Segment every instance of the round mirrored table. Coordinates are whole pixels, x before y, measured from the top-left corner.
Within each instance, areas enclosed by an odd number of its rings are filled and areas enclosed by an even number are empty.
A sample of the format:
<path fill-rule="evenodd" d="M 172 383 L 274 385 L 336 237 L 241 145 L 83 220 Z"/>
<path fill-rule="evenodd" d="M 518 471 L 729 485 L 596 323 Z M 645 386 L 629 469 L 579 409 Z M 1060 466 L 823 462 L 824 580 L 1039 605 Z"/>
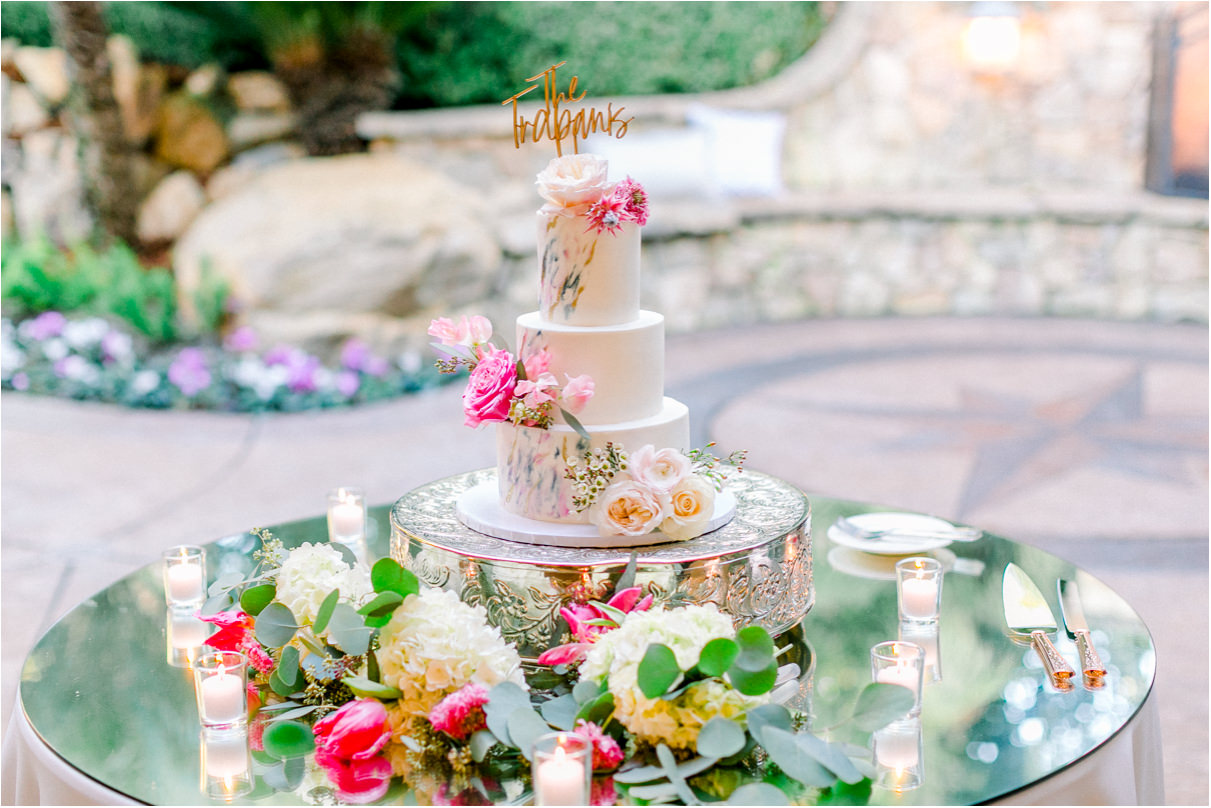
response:
<path fill-rule="evenodd" d="M 929 656 L 921 717 L 914 731 L 917 786 L 909 789 L 875 786 L 868 797 L 869 804 L 1158 804 L 1164 800 L 1156 707 L 1149 699 L 1156 671 L 1155 647 L 1142 620 L 1121 597 L 1091 575 L 1043 551 L 994 536 L 932 550 L 946 570 L 937 631 L 916 632 L 898 622 L 893 557 L 867 554 L 829 541 L 826 529 L 837 517 L 879 509 L 852 502 L 812 496 L 816 602 L 798 629 L 815 654 L 809 689 L 812 727 L 834 724 L 870 680 L 869 649 L 880 641 L 901 638 L 921 643 Z M 200 732 L 190 670 L 171 665 L 171 619 L 166 610 L 158 562 L 137 571 L 74 607 L 40 639 L 22 667 L 18 710 L 5 738 L 4 802 L 53 801 L 57 785 L 75 801 L 197 805 L 210 802 L 200 791 Z M 1077 686 L 1064 693 L 1052 687 L 1035 651 L 1009 638 L 1002 609 L 1002 572 L 1012 561 L 1034 578 L 1059 618 L 1055 584 L 1058 578 L 1076 579 L 1094 639 L 1108 672 L 1100 689 Z M 259 539 L 247 532 L 208 544 L 209 577 L 251 569 Z M 325 518 L 320 517 L 268 527 L 288 546 L 328 539 Z M 366 552 L 374 559 L 389 554 L 389 505 L 370 509 Z M 302 795 L 260 783 L 237 803 L 300 804 Z M 1055 645 L 1074 663 L 1077 650 L 1061 629 Z M 388 801 L 413 802 L 417 797 L 403 787 L 388 793 Z"/>

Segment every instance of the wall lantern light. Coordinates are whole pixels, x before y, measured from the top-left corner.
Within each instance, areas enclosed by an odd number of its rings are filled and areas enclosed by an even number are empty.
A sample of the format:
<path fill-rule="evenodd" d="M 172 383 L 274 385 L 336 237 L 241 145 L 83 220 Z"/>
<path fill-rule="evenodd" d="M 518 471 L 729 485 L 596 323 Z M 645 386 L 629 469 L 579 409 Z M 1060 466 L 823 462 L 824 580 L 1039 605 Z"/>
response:
<path fill-rule="evenodd" d="M 1012 69 L 1017 63 L 1021 45 L 1021 28 L 1020 11 L 1017 4 L 1009 2 L 975 2 L 970 5 L 969 17 L 962 35 L 963 54 L 968 63 L 978 74 L 1002 74 Z"/>

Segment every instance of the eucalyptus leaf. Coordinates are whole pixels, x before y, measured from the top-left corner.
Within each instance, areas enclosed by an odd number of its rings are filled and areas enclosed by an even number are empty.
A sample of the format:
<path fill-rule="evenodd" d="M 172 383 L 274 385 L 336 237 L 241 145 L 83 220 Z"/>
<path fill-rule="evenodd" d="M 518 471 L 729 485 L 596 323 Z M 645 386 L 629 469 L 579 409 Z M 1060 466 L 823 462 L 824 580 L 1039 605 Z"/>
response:
<path fill-rule="evenodd" d="M 389 591 L 394 592 L 405 598 L 409 595 L 419 593 L 419 581 L 414 573 L 405 569 L 394 559 L 387 557 L 377 560 L 371 570 L 371 580 L 375 591 L 379 593 Z"/>
<path fill-rule="evenodd" d="M 762 730 L 760 742 L 771 758 L 786 775 L 806 785 L 821 788 L 825 788 L 834 784 L 837 778 L 798 744 L 795 734 L 772 726 L 767 726 Z"/>
<path fill-rule="evenodd" d="M 368 651 L 371 637 L 374 632 L 373 628 L 366 626 L 363 618 L 348 603 L 337 603 L 329 623 L 328 633 L 330 640 L 348 654 L 356 656 L 364 654 Z"/>
<path fill-rule="evenodd" d="M 637 566 L 637 552 L 632 551 L 628 557 L 628 561 L 615 585 L 615 591 L 621 591 L 630 588 L 635 585 Z"/>
<path fill-rule="evenodd" d="M 528 706 L 530 702 L 527 692 L 515 683 L 506 681 L 494 686 L 489 692 L 489 701 L 484 707 L 488 728 L 504 745 L 517 748 L 517 744 L 512 740 L 508 731 L 508 717 L 518 706 Z"/>
<path fill-rule="evenodd" d="M 529 704 L 517 707 L 509 714 L 507 721 L 509 735 L 514 744 L 525 758 L 530 759 L 532 755 L 535 741 L 541 736 L 550 732 L 551 728 L 535 710 Z"/>
<path fill-rule="evenodd" d="M 213 615 L 228 609 L 234 604 L 234 599 L 229 591 L 223 591 L 209 597 L 199 611 L 202 615 L 207 616 Z"/>
<path fill-rule="evenodd" d="M 602 726 L 614 710 L 614 701 L 613 696 L 609 691 L 605 691 L 592 700 L 581 705 L 575 717 L 577 721 L 582 720 Z"/>
<path fill-rule="evenodd" d="M 793 732 L 793 719 L 791 713 L 783 706 L 776 704 L 764 704 L 750 709 L 745 715 L 750 733 L 759 741 L 766 726 L 773 726 L 788 732 Z"/>
<path fill-rule="evenodd" d="M 632 787 L 628 791 L 629 796 L 646 802 L 650 804 L 666 803 L 679 797 L 679 789 L 672 782 L 664 782 L 651 785 L 644 785 Z"/>
<path fill-rule="evenodd" d="M 209 586 L 207 590 L 208 594 L 212 595 L 229 590 L 238 585 L 244 582 L 244 575 L 239 572 L 227 572 L 217 577 Z"/>
<path fill-rule="evenodd" d="M 674 684 L 681 674 L 674 652 L 669 647 L 659 643 L 649 645 L 637 668 L 638 685 L 644 696 L 650 699 L 657 698 L 663 694 Z"/>
<path fill-rule="evenodd" d="M 331 671 L 325 669 L 326 656 L 317 655 L 313 653 L 309 653 L 301 657 L 300 661 L 301 667 L 315 679 L 322 680 L 331 676 Z"/>
<path fill-rule="evenodd" d="M 845 783 L 855 784 L 862 780 L 863 776 L 849 759 L 841 747 L 827 742 L 806 731 L 795 735 L 797 744 L 808 754 L 829 770 Z"/>
<path fill-rule="evenodd" d="M 275 601 L 267 605 L 255 619 L 254 634 L 257 641 L 268 647 L 279 648 L 288 644 L 294 636 L 299 627 L 293 614 L 289 608 L 283 604 Z"/>
<path fill-rule="evenodd" d="M 295 689 L 294 685 L 285 681 L 281 676 L 279 671 L 275 669 L 269 676 L 268 683 L 272 691 L 278 695 L 285 697 L 291 696 Z"/>
<path fill-rule="evenodd" d="M 311 632 L 303 632 L 297 635 L 301 645 L 312 654 L 324 659 L 329 658 L 329 654 L 325 645 L 317 640 Z"/>
<path fill-rule="evenodd" d="M 280 679 L 290 687 L 294 688 L 298 686 L 302 678 L 299 666 L 299 650 L 293 646 L 284 646 L 281 652 L 275 673 L 279 675 Z"/>
<path fill-rule="evenodd" d="M 572 694 L 578 703 L 582 704 L 596 698 L 602 693 L 603 689 L 602 685 L 591 679 L 582 679 L 573 686 Z"/>
<path fill-rule="evenodd" d="M 861 730 L 871 732 L 881 728 L 905 715 L 912 709 L 914 702 L 913 694 L 906 687 L 883 683 L 870 683 L 860 692 L 851 718 L 852 723 Z"/>
<path fill-rule="evenodd" d="M 574 728 L 576 716 L 579 709 L 579 705 L 572 694 L 570 693 L 545 701 L 540 708 L 541 715 L 549 724 L 557 729 L 570 731 Z"/>
<path fill-rule="evenodd" d="M 301 717 L 309 714 L 318 709 L 316 705 L 307 705 L 303 706 L 299 706 L 291 710 L 286 711 L 278 715 L 274 716 L 274 720 L 288 720 Z"/>
<path fill-rule="evenodd" d="M 293 721 L 285 721 L 271 724 L 266 728 L 263 737 L 263 745 L 266 753 L 280 760 L 304 756 L 314 750 L 314 738 L 310 727 L 302 723 Z"/>
<path fill-rule="evenodd" d="M 736 689 L 744 695 L 753 696 L 764 695 L 772 689 L 777 679 L 777 665 L 772 659 L 764 669 L 753 671 L 739 665 L 740 657 L 738 657 L 737 662 L 728 671 L 727 678 Z M 743 652 L 739 655 L 743 658 Z"/>
<path fill-rule="evenodd" d="M 358 562 L 356 554 L 348 545 L 340 542 L 329 542 L 328 545 L 337 550 L 345 563 L 351 567 L 355 566 Z"/>
<path fill-rule="evenodd" d="M 388 590 L 378 594 L 370 601 L 358 609 L 357 612 L 363 615 L 375 615 L 390 614 L 403 600 L 403 596 L 396 592 Z"/>
<path fill-rule="evenodd" d="M 649 765 L 618 771 L 613 776 L 613 781 L 624 784 L 634 784 L 650 782 L 665 776 L 665 772 L 662 766 Z M 699 756 L 679 764 L 677 770 L 681 777 L 688 779 L 707 770 L 718 762 L 718 758 Z"/>
<path fill-rule="evenodd" d="M 276 596 L 276 587 L 272 584 L 261 584 L 245 590 L 240 596 L 239 600 L 241 608 L 244 612 L 252 616 L 257 616 Z"/>
<path fill-rule="evenodd" d="M 301 785 L 306 772 L 306 757 L 293 757 L 283 761 L 283 771 L 288 791 L 293 791 Z"/>
<path fill-rule="evenodd" d="M 700 755 L 722 758 L 734 755 L 745 747 L 747 736 L 745 729 L 737 722 L 725 717 L 717 715 L 709 719 L 700 729 L 697 741 L 697 750 Z"/>
<path fill-rule="evenodd" d="M 273 704 L 262 706 L 257 709 L 257 714 L 262 714 L 280 712 L 285 711 L 300 706 L 297 702 L 287 700 Z"/>
<path fill-rule="evenodd" d="M 790 804 L 789 799 L 785 792 L 771 784 L 762 782 L 744 784 L 738 787 L 728 798 L 724 804 L 754 806 L 781 806 Z"/>
<path fill-rule="evenodd" d="M 736 639 L 739 652 L 733 664 L 750 672 L 757 672 L 763 670 L 775 660 L 773 640 L 764 628 L 755 625 L 746 627 L 737 632 Z"/>
<path fill-rule="evenodd" d="M 477 763 L 482 763 L 493 746 L 498 743 L 496 736 L 488 730 L 480 730 L 472 734 L 469 740 L 469 745 L 472 755 L 473 760 Z"/>
<path fill-rule="evenodd" d="M 287 782 L 285 774 L 285 766 L 284 761 L 275 761 L 273 764 L 265 766 L 259 773 L 259 778 L 265 783 L 273 788 L 276 792 L 288 792 L 293 790 Z"/>
<path fill-rule="evenodd" d="M 358 696 L 385 700 L 398 699 L 402 694 L 398 689 L 358 676 L 346 676 L 341 681 L 346 685 Z"/>
<path fill-rule="evenodd" d="M 587 441 L 591 441 L 592 437 L 578 419 L 565 409 L 559 408 L 566 424 L 583 439 Z"/>
<path fill-rule="evenodd" d="M 313 633 L 317 635 L 321 634 L 327 627 L 336 606 L 339 600 L 339 589 L 333 589 L 323 600 L 317 612 L 312 628 Z"/>
<path fill-rule="evenodd" d="M 734 640 L 724 637 L 719 637 L 709 641 L 703 648 L 696 666 L 707 677 L 721 676 L 730 668 L 739 652 L 739 647 Z"/>
<path fill-rule="evenodd" d="M 663 743 L 659 743 L 656 748 L 657 758 L 665 772 L 667 778 L 676 787 L 678 796 L 685 805 L 695 805 L 700 803 L 678 770 L 676 759 L 669 747 Z"/>

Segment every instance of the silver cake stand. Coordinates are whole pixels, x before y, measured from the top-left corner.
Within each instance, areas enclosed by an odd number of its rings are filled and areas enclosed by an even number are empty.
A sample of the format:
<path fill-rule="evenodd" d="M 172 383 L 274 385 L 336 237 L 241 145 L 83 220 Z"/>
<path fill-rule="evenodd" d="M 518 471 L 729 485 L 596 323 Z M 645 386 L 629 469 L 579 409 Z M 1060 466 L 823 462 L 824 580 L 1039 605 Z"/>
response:
<path fill-rule="evenodd" d="M 727 482 L 737 501 L 736 515 L 727 525 L 693 540 L 634 548 L 562 548 L 519 543 L 492 537 L 467 528 L 456 516 L 456 501 L 463 492 L 495 477 L 495 468 L 455 475 L 415 489 L 396 501 L 391 512 L 391 556 L 429 585 L 453 591 L 465 602 L 484 606 L 490 623 L 499 627 L 505 640 L 516 644 L 523 660 L 531 661 L 549 647 L 568 640 L 558 610 L 567 602 L 607 598 L 634 552 L 636 556 L 636 582 L 666 606 L 713 603 L 732 617 L 738 628 L 756 623 L 777 637 L 797 625 L 814 603 L 810 501 L 800 490 L 785 481 L 749 470 L 735 475 Z"/>

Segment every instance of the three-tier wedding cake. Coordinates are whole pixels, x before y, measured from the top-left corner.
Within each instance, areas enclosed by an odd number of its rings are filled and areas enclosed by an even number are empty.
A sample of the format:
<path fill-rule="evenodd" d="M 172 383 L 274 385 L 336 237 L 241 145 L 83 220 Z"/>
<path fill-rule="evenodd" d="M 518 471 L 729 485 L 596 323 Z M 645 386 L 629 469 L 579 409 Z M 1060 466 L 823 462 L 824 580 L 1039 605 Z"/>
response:
<path fill-rule="evenodd" d="M 497 485 L 471 489 L 458 502 L 459 518 L 470 528 L 504 539 L 568 546 L 633 546 L 690 538 L 725 524 L 734 510 L 734 499 L 719 487 L 723 474 L 712 456 L 690 450 L 689 410 L 683 403 L 664 395 L 664 316 L 640 308 L 640 229 L 647 221 L 647 198 L 642 186 L 629 178 L 610 184 L 605 161 L 592 154 L 559 156 L 538 176 L 537 187 L 546 203 L 538 213 L 539 309 L 516 318 L 516 355 L 489 343 L 492 327 L 481 317 L 434 321 L 430 333 L 439 338 L 453 359 L 445 369 L 466 365 L 473 372 L 463 401 L 467 424 L 495 423 L 497 450 Z"/>

